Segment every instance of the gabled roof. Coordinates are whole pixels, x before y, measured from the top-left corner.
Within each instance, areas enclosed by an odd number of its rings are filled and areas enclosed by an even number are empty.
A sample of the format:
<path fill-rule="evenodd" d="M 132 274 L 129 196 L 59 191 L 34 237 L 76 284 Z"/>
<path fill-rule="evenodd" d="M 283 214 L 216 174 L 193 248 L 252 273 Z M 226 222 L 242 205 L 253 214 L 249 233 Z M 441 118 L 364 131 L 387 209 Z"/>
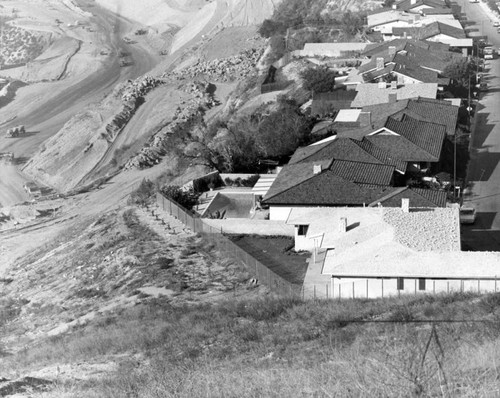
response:
<path fill-rule="evenodd" d="M 465 30 L 440 22 L 433 22 L 429 24 L 419 27 L 412 26 L 406 27 L 392 27 L 392 35 L 399 37 L 409 36 L 413 38 L 424 39 L 428 39 L 441 34 L 451 37 L 456 38 L 466 38 Z"/>
<path fill-rule="evenodd" d="M 385 149 L 392 157 L 404 160 L 408 162 L 435 162 L 440 159 L 437 159 L 426 151 L 403 136 L 399 135 L 394 135 L 379 134 L 375 135 L 366 136 L 365 139 L 377 146 Z"/>
<path fill-rule="evenodd" d="M 423 83 L 439 83 L 439 77 L 437 72 L 421 67 L 418 63 L 399 55 L 395 60 L 396 64 L 394 65 L 393 72 L 399 74 L 409 77 Z"/>
<path fill-rule="evenodd" d="M 447 193 L 444 191 L 416 188 L 405 187 L 400 190 L 396 190 L 385 198 L 379 199 L 379 202 L 385 207 L 397 207 L 401 206 L 403 197 L 409 199 L 410 208 L 417 208 L 446 207 Z"/>
<path fill-rule="evenodd" d="M 390 130 L 404 137 L 425 151 L 438 161 L 440 157 L 442 147 L 446 133 L 446 129 L 444 125 L 421 121 L 405 116 L 401 122 L 391 117 L 387 119 L 386 127 Z"/>
<path fill-rule="evenodd" d="M 409 43 L 415 46 L 417 46 L 425 50 L 434 52 L 445 51 L 449 51 L 449 45 L 443 43 L 424 40 L 406 39 L 401 38 L 397 38 L 390 41 L 386 41 L 382 43 L 376 43 L 368 45 L 362 55 L 370 57 L 376 56 L 379 52 L 380 53 L 388 52 L 389 47 L 395 47 L 397 52 L 405 49 L 406 45 Z"/>
<path fill-rule="evenodd" d="M 370 203 L 394 188 L 386 186 L 378 186 L 354 183 L 334 174 L 331 170 L 327 170 L 284 191 L 277 193 L 273 196 L 267 194 L 263 201 L 268 204 L 318 206 L 359 206 Z"/>
<path fill-rule="evenodd" d="M 405 173 L 407 168 L 407 162 L 403 160 L 392 157 L 389 152 L 375 145 L 371 142 L 367 140 L 363 139 L 362 141 L 356 141 L 356 143 L 368 153 L 380 161 L 381 163 L 394 166 L 396 170 L 402 173 Z"/>
<path fill-rule="evenodd" d="M 357 146 L 356 141 L 349 138 L 342 138 L 338 137 L 335 139 L 322 145 L 313 145 L 297 149 L 288 164 L 293 164 L 307 162 L 330 161 L 334 159 L 339 160 L 353 160 L 362 162 L 377 163 L 382 163 L 378 159 L 371 155 L 358 145 Z"/>
<path fill-rule="evenodd" d="M 417 0 L 417 1 L 413 3 L 412 0 L 402 0 L 395 3 L 397 9 L 400 10 L 407 11 L 417 7 L 421 7 L 423 5 L 434 8 L 439 8 L 446 7 L 446 3 L 444 1 L 436 0 Z"/>
<path fill-rule="evenodd" d="M 379 53 L 378 53 L 376 57 L 372 57 L 370 61 L 359 66 L 358 69 L 359 73 L 365 73 L 373 70 L 376 69 L 377 65 L 377 58 L 383 58 L 384 60 L 384 65 L 393 61 L 396 55 L 397 54 Z"/>
<path fill-rule="evenodd" d="M 424 98 L 419 98 L 416 100 L 409 100 L 406 107 L 398 112 L 392 113 L 392 116 L 397 119 L 402 120 L 405 115 L 409 116 L 414 119 L 424 121 L 428 121 L 445 125 L 447 135 L 454 135 L 457 123 L 459 107 L 453 105 L 447 101 Z"/>
<path fill-rule="evenodd" d="M 370 163 L 364 163 L 356 161 L 334 160 L 330 170 L 332 173 L 348 181 L 364 184 L 387 186 L 391 184 L 392 178 L 396 167 L 387 165 Z"/>
<path fill-rule="evenodd" d="M 276 195 L 281 192 L 285 191 L 315 176 L 313 171 L 315 165 L 321 165 L 322 170 L 328 169 L 332 162 L 332 158 L 328 160 L 321 160 L 314 162 L 307 162 L 291 164 L 284 166 L 277 176 L 274 182 L 269 189 L 264 198 L 265 199 Z"/>

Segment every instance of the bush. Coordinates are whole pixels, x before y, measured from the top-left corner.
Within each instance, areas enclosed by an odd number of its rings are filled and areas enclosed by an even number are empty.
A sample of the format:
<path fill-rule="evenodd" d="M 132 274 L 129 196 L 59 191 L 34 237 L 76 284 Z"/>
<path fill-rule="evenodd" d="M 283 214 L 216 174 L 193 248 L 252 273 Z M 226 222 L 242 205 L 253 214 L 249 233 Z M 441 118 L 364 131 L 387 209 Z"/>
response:
<path fill-rule="evenodd" d="M 131 193 L 127 203 L 133 205 L 142 206 L 146 206 L 152 203 L 154 199 L 155 187 L 154 183 L 144 178 L 137 189 Z"/>
<path fill-rule="evenodd" d="M 174 201 L 183 207 L 189 210 L 194 206 L 197 202 L 198 197 L 193 190 L 186 190 L 188 191 L 182 189 L 178 186 L 173 185 L 169 185 L 161 188 L 161 192 L 167 197 Z"/>
<path fill-rule="evenodd" d="M 335 86 L 335 79 L 336 73 L 325 66 L 310 68 L 303 70 L 300 74 L 300 76 L 304 81 L 303 85 L 306 90 L 317 92 L 326 92 L 333 91 Z"/>

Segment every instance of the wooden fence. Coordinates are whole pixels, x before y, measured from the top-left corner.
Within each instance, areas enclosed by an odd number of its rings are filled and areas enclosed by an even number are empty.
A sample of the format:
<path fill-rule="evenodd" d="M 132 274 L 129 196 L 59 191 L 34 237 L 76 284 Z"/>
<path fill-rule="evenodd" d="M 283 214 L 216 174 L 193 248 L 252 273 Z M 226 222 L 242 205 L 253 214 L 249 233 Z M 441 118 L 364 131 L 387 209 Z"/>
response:
<path fill-rule="evenodd" d="M 157 193 L 156 200 L 158 206 L 168 214 L 176 218 L 194 232 L 200 234 L 206 239 L 213 243 L 220 251 L 232 259 L 241 263 L 245 266 L 248 272 L 262 284 L 270 288 L 271 291 L 282 296 L 295 296 L 299 297 L 303 295 L 302 286 L 294 284 L 286 280 L 272 271 L 264 264 L 259 261 L 241 248 L 224 235 L 221 230 L 214 228 L 208 224 L 200 217 L 189 211 L 174 201 L 166 197 L 160 193 Z"/>

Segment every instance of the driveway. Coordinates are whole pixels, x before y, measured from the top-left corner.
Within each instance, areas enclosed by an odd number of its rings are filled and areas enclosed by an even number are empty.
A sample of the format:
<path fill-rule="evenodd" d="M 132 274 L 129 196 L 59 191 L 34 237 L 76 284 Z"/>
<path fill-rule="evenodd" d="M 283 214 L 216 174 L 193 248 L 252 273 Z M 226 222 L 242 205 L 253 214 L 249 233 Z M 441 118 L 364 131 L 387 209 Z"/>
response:
<path fill-rule="evenodd" d="M 470 191 L 464 195 L 464 206 L 471 206 L 477 209 L 477 219 L 473 225 L 463 226 L 462 231 L 463 250 L 500 251 L 500 99 L 500 59 L 496 59 L 487 61 L 487 72 L 486 81 L 490 89 L 481 95 L 474 122 L 475 128 L 471 141 L 471 157 L 467 175 Z M 488 41 L 493 44 L 496 48 L 500 48 L 500 35 L 492 25 L 492 14 L 487 12 L 481 4 L 465 2 L 460 0 L 457 2 L 463 6 L 468 19 L 476 22 L 475 26 L 481 34 L 488 35 Z"/>

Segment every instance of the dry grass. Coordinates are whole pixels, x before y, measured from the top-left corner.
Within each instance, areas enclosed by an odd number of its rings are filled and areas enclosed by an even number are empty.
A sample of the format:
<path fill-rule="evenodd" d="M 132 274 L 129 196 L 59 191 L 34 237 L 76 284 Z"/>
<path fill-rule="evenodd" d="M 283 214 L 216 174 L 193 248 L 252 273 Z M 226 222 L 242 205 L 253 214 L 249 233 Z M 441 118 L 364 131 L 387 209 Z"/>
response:
<path fill-rule="evenodd" d="M 59 382 L 49 396 L 54 397 L 247 397 L 414 396 L 497 396 L 499 392 L 498 371 L 500 344 L 497 334 L 500 319 L 490 302 L 499 300 L 500 295 L 478 297 L 462 294 L 447 296 L 428 296 L 370 301 L 356 300 L 341 302 L 304 302 L 294 299 L 231 300 L 216 304 L 174 306 L 166 300 L 157 299 L 97 320 L 68 335 L 45 341 L 37 346 L 6 359 L 4 366 L 37 368 L 43 365 L 120 358 L 118 371 L 104 377 L 78 382 Z M 395 322 L 391 321 L 402 308 L 420 323 Z M 467 323 L 431 323 L 446 318 L 452 313 L 455 319 L 467 318 Z M 437 304 L 441 310 L 432 317 L 424 316 Z"/>

